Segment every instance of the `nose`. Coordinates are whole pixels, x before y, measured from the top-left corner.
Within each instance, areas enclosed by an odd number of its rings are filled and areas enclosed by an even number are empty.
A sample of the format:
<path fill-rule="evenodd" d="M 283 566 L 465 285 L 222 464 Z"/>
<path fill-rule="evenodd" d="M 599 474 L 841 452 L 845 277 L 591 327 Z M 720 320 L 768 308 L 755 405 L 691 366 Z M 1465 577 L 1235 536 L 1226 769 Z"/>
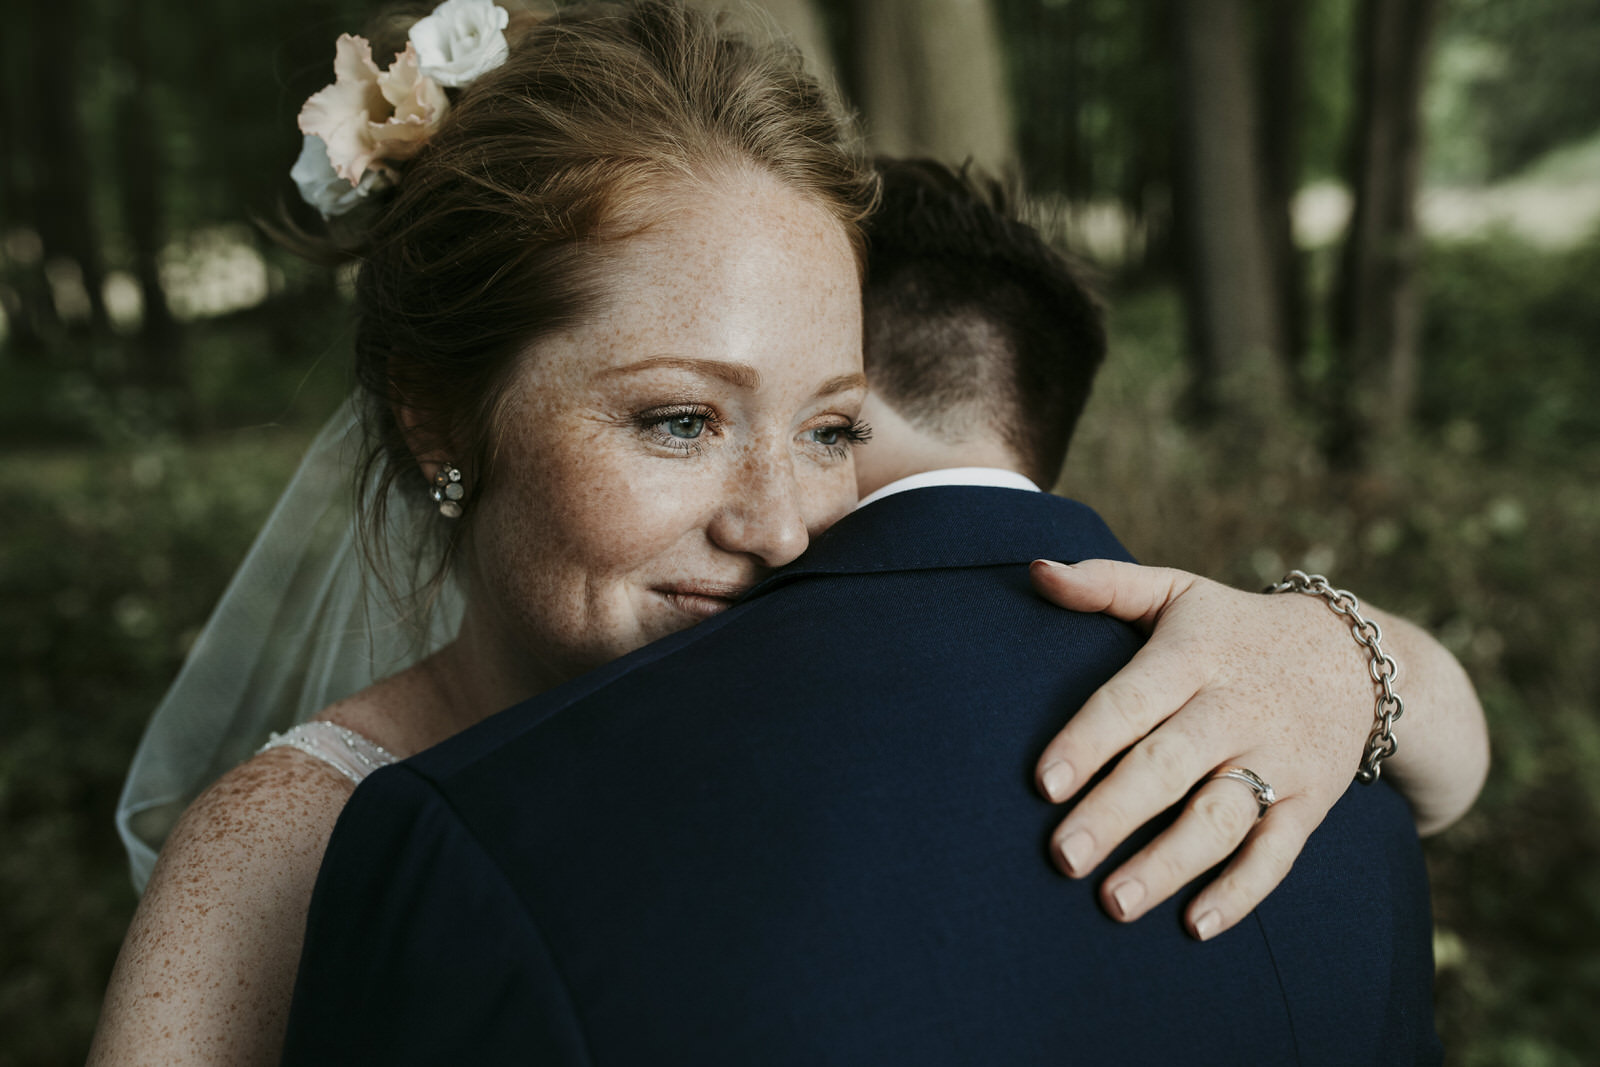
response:
<path fill-rule="evenodd" d="M 712 542 L 725 551 L 752 556 L 767 567 L 776 568 L 791 562 L 805 551 L 809 543 L 809 534 L 802 506 L 802 493 L 791 456 L 752 452 L 739 461 L 724 485 L 723 497 L 707 529 Z"/>

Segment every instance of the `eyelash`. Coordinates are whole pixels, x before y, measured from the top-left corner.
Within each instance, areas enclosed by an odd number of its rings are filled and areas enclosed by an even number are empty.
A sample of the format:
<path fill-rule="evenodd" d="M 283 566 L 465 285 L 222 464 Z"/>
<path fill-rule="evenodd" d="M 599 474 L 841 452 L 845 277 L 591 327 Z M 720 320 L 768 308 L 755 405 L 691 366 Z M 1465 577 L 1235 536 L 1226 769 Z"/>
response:
<path fill-rule="evenodd" d="M 668 428 L 668 424 L 677 419 L 690 418 L 704 420 L 703 435 L 706 429 L 714 433 L 720 430 L 722 422 L 713 408 L 696 404 L 685 404 L 666 408 L 658 408 L 642 412 L 634 418 L 637 427 L 653 439 L 656 444 L 688 456 L 700 455 L 704 448 L 700 437 L 690 439 L 675 437 Z M 829 432 L 836 433 L 843 439 L 832 444 L 815 442 L 831 458 L 841 460 L 848 457 L 852 449 L 870 440 L 873 432 L 868 424 L 858 418 L 844 425 L 816 427 L 810 433 Z"/>
<path fill-rule="evenodd" d="M 704 430 L 718 431 L 722 424 L 714 409 L 700 404 L 685 404 L 662 408 L 652 409 L 636 415 L 636 423 L 641 431 L 653 438 L 654 442 L 666 448 L 688 455 L 699 455 L 704 449 L 699 437 L 688 439 L 674 437 L 668 428 L 669 422 L 684 418 L 696 418 L 704 421 Z"/>
<path fill-rule="evenodd" d="M 837 432 L 843 440 L 831 445 L 822 445 L 831 457 L 841 459 L 848 457 L 852 449 L 870 441 L 872 434 L 871 426 L 858 418 L 845 425 L 839 426 L 820 427 L 811 432 L 826 431 Z"/>

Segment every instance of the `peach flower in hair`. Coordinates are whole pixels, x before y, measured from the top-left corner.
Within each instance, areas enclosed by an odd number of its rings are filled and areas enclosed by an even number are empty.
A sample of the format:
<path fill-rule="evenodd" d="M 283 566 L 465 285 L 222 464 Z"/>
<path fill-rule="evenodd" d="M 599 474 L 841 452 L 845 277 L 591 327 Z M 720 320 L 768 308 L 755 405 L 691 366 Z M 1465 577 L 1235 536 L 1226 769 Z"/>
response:
<path fill-rule="evenodd" d="M 335 82 L 309 98 L 299 114 L 299 130 L 324 142 L 332 169 L 354 188 L 359 187 L 368 168 L 412 157 L 436 130 L 449 104 L 443 90 L 434 80 L 421 75 L 415 47 L 408 43 L 406 50 L 397 55 L 387 71 L 380 72 L 372 58 L 370 43 L 361 37 L 343 33 L 336 42 Z"/>

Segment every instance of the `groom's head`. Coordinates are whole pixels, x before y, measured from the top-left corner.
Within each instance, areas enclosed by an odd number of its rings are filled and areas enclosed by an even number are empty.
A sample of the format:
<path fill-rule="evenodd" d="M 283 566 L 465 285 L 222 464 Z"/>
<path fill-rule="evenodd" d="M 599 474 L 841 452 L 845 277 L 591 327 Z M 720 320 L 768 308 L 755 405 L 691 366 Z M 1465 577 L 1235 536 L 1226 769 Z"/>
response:
<path fill-rule="evenodd" d="M 864 415 L 875 431 L 873 443 L 855 454 L 862 495 L 909 473 L 952 466 L 998 466 L 1018 470 L 1048 489 L 1055 481 L 1106 345 L 1101 309 L 1070 262 L 1012 213 L 1000 187 L 926 160 L 880 160 L 883 202 L 868 224 L 868 271 L 864 289 L 865 362 L 872 389 Z"/>

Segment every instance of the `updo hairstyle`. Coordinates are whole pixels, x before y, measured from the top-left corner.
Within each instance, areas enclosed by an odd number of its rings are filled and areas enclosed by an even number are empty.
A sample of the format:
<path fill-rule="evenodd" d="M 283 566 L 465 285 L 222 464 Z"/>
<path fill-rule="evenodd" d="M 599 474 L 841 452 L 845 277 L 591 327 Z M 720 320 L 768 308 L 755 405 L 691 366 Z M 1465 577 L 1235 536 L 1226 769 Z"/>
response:
<path fill-rule="evenodd" d="M 351 217 L 358 229 L 343 249 L 357 257 L 355 372 L 363 398 L 366 446 L 356 490 L 363 544 L 378 579 L 395 592 L 388 532 L 398 518 L 432 532 L 440 551 L 415 553 L 412 589 L 435 593 L 473 518 L 472 500 L 494 483 L 497 413 L 513 361 L 547 335 L 584 319 L 605 296 L 606 247 L 657 220 L 671 193 L 693 185 L 710 186 L 740 167 L 759 166 L 839 219 L 861 258 L 860 223 L 874 204 L 876 182 L 828 97 L 791 48 L 748 40 L 719 20 L 670 0 L 571 5 L 552 14 L 513 12 L 507 30 L 509 58 L 457 93 L 439 131 L 405 168 L 388 200 Z M 415 437 L 465 471 L 468 491 L 464 516 L 451 523 L 421 509 L 433 507 L 397 410 L 410 411 Z M 395 480 L 411 517 L 386 513 Z M 407 21 L 389 22 L 403 36 Z"/>

